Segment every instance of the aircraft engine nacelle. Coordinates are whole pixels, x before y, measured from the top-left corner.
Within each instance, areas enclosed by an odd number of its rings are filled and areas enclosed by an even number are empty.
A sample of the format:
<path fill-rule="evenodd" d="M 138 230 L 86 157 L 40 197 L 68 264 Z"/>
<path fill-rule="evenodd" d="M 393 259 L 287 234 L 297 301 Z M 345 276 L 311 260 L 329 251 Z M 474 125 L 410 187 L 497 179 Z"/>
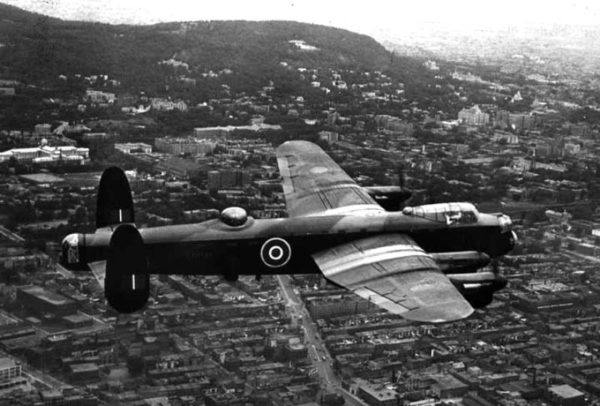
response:
<path fill-rule="evenodd" d="M 105 296 L 109 304 L 120 313 L 131 313 L 142 309 L 148 301 L 150 284 L 147 269 L 147 262 L 142 238 L 136 227 L 131 224 L 120 224 L 114 231 L 110 241 L 110 250 L 106 265 L 105 290 Z"/>
<path fill-rule="evenodd" d="M 486 253 L 475 251 L 458 251 L 456 252 L 434 253 L 431 254 L 441 270 L 446 273 L 459 274 L 474 273 L 479 269 L 489 264 L 490 262 L 490 258 Z"/>
<path fill-rule="evenodd" d="M 399 186 L 372 186 L 370 187 L 364 187 L 368 194 L 380 205 L 387 211 L 396 211 L 401 210 L 403 203 L 411 197 L 412 192 Z"/>
<path fill-rule="evenodd" d="M 481 308 L 490 304 L 493 300 L 493 294 L 502 289 L 507 285 L 507 280 L 503 276 L 490 272 L 474 272 L 476 273 L 453 274 L 447 274 L 448 277 L 461 293 L 468 302 L 475 308 Z"/>

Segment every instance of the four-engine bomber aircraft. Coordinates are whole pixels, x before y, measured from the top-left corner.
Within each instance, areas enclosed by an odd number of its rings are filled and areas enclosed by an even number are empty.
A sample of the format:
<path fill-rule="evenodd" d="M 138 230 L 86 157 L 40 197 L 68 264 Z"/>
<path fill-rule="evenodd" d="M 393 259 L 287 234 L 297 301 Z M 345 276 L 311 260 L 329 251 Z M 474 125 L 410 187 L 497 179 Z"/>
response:
<path fill-rule="evenodd" d="M 178 225 L 139 229 L 135 227 L 133 203 L 129 185 L 124 173 L 115 167 L 104 170 L 99 187 L 96 217 L 97 231 L 92 234 L 71 234 L 63 239 L 61 264 L 72 271 L 88 270 L 89 264 L 104 261 L 106 273 L 104 285 L 107 302 L 119 312 L 132 312 L 142 309 L 149 297 L 149 274 L 222 274 L 229 280 L 235 280 L 239 274 L 265 275 L 276 274 L 321 273 L 324 277 L 385 309 L 408 319 L 426 322 L 445 322 L 468 317 L 475 307 L 483 307 L 492 301 L 493 293 L 506 285 L 506 280 L 496 272 L 478 270 L 511 250 L 516 240 L 509 217 L 504 214 L 481 214 L 471 203 L 446 203 L 407 207 L 400 211 L 386 211 L 376 201 L 387 198 L 397 202 L 407 196 L 406 191 L 391 187 L 361 188 L 319 146 L 303 141 L 291 141 L 283 144 L 276 150 L 289 218 L 253 219 L 241 208 L 233 207 L 223 210 L 219 218 L 196 224 Z"/>

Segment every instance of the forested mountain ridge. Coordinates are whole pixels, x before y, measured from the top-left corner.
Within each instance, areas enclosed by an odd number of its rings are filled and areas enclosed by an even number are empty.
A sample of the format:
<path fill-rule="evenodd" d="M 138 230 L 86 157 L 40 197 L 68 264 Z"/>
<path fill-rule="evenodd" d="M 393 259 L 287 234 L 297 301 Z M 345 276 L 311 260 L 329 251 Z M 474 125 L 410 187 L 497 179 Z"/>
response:
<path fill-rule="evenodd" d="M 65 21 L 27 12 L 12 6 L 0 4 L 0 55 L 1 75 L 24 81 L 39 81 L 63 75 L 78 74 L 86 75 L 102 73 L 137 86 L 161 79 L 161 70 L 156 69 L 158 62 L 172 58 L 188 63 L 192 77 L 208 70 L 230 69 L 257 78 L 266 76 L 282 62 L 307 67 L 386 70 L 392 61 L 391 54 L 372 38 L 345 30 L 311 24 L 283 21 L 252 22 L 248 21 L 215 21 L 176 23 L 164 23 L 144 26 L 130 25 L 114 25 L 85 22 Z M 290 41 L 304 41 L 304 47 Z"/>

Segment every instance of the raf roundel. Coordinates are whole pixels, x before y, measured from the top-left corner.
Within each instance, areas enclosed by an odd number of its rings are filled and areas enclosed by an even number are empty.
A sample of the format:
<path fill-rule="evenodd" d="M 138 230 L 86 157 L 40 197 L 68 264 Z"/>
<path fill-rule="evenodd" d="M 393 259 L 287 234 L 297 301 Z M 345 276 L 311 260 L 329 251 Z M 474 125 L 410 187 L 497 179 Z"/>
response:
<path fill-rule="evenodd" d="M 266 266 L 272 268 L 279 268 L 285 266 L 291 258 L 291 247 L 287 241 L 277 236 L 266 241 L 261 247 L 260 254 L 261 259 Z"/>

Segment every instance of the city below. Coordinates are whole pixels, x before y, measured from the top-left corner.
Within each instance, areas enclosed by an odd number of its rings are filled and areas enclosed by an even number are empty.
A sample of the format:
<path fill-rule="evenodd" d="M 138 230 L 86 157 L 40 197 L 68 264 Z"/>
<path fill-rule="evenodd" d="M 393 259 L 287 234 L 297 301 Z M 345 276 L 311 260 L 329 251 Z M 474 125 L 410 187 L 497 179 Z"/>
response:
<path fill-rule="evenodd" d="M 238 22 L 251 46 L 239 59 L 227 53 L 228 43 L 209 44 L 214 53 L 227 56 L 210 65 L 192 43 L 206 30 L 228 38 L 237 26 L 232 22 L 207 27 L 183 22 L 137 29 L 114 25 L 101 34 L 118 41 L 134 41 L 141 54 L 122 69 L 100 39 L 90 44 L 106 54 L 106 67 L 83 68 L 59 59 L 29 72 L 19 64 L 24 55 L 18 38 L 38 38 L 33 34 L 3 27 L 0 33 L 0 405 L 369 405 L 373 406 L 494 405 L 600 405 L 600 92 L 600 77 L 591 57 L 583 63 L 543 47 L 509 48 L 513 54 L 502 59 L 463 53 L 406 50 L 406 45 L 385 48 L 351 32 L 320 27 L 324 40 L 315 39 L 303 25 Z M 89 272 L 71 272 L 58 265 L 62 238 L 70 233 L 94 231 L 97 188 L 102 171 L 111 166 L 123 167 L 131 186 L 138 228 L 191 223 L 217 218 L 226 207 L 243 207 L 253 218 L 279 218 L 287 215 L 275 151 L 285 141 L 303 139 L 319 144 L 360 186 L 399 185 L 413 192 L 405 206 L 444 202 L 473 202 L 481 212 L 509 214 L 519 239 L 512 252 L 483 270 L 502 273 L 510 282 L 489 305 L 461 321 L 439 324 L 412 323 L 332 284 L 319 275 L 240 276 L 236 282 L 220 276 L 153 275 L 149 303 L 142 311 L 120 315 L 107 305 L 101 283 L 105 275 L 92 265 Z M 42 19 L 36 29 L 56 35 L 54 56 L 71 50 L 65 43 L 69 30 L 83 29 L 74 23 Z M 6 6 L 15 27 L 33 15 Z M 155 59 L 152 38 L 174 51 Z M 272 51 L 269 62 L 251 54 Z M 277 44 L 271 51 L 261 35 Z"/>

